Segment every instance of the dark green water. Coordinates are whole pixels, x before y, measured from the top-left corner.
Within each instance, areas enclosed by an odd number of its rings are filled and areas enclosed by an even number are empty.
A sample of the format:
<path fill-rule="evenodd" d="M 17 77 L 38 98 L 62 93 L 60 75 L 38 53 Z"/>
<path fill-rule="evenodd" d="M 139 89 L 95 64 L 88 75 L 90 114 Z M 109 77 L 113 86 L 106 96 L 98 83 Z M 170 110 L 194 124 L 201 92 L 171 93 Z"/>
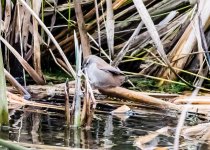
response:
<path fill-rule="evenodd" d="M 111 149 L 115 150 L 126 149 L 132 150 L 137 148 L 133 144 L 136 137 L 148 134 L 149 131 L 154 131 L 163 127 L 174 124 L 173 122 L 175 118 L 166 115 L 162 113 L 158 114 L 148 113 L 134 113 L 130 115 L 127 119 L 123 121 L 117 117 L 110 114 L 102 114 L 96 113 L 94 119 L 91 130 L 87 130 L 83 128 L 77 129 L 73 128 L 67 129 L 65 125 L 65 120 L 62 112 L 55 112 L 51 111 L 43 111 L 48 114 L 36 113 L 38 112 L 18 111 L 12 113 L 14 113 L 11 117 L 11 123 L 12 127 L 10 131 L 9 138 L 10 140 L 19 142 L 28 143 L 49 145 L 71 147 L 83 148 L 96 149 Z M 156 145 L 172 146 L 173 139 L 162 135 L 155 138 Z M 36 110 L 36 108 L 33 109 Z"/>

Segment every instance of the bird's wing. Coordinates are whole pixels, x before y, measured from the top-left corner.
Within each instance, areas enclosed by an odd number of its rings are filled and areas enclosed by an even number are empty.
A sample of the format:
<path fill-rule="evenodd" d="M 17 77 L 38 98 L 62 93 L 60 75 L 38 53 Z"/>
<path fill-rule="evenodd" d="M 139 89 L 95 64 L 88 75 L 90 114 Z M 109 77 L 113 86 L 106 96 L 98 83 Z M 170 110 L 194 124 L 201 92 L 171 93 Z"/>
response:
<path fill-rule="evenodd" d="M 102 65 L 97 65 L 98 69 L 102 70 L 106 72 L 110 72 L 114 74 L 118 75 L 122 74 L 123 76 L 123 72 L 118 69 L 113 67 L 109 65 L 105 65 L 101 66 Z"/>

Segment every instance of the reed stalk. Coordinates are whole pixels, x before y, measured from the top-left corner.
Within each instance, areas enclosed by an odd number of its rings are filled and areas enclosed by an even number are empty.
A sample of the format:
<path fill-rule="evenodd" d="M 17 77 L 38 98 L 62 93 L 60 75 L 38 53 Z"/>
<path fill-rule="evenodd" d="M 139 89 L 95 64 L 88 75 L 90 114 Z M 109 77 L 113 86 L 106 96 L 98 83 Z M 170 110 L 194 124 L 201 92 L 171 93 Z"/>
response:
<path fill-rule="evenodd" d="M 74 32 L 75 44 L 75 48 L 76 64 L 76 78 L 75 93 L 74 100 L 75 98 L 75 103 L 74 120 L 74 126 L 77 127 L 81 126 L 81 63 L 82 51 L 80 46 L 79 48 L 78 40 L 76 36 L 76 32 Z"/>
<path fill-rule="evenodd" d="M 0 126 L 3 125 L 7 125 L 9 124 L 8 113 L 8 104 L 6 94 L 6 83 L 4 71 L 3 59 L 2 55 L 1 42 L 0 40 Z M 2 12 L 2 8 L 1 1 L 0 2 L 0 11 L 1 13 Z M 2 14 L 0 13 L 0 21 L 2 17 Z M 1 31 L 1 22 L 0 24 L 0 31 Z M 1 32 L 0 32 L 0 36 L 1 36 Z"/>

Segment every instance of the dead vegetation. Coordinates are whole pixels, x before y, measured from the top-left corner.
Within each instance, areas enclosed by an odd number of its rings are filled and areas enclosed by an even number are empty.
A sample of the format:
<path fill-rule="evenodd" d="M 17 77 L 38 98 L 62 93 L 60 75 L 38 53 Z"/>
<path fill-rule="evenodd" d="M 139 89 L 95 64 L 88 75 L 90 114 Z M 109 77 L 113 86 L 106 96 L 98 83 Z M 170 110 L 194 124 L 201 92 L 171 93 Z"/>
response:
<path fill-rule="evenodd" d="M 209 33 L 210 19 L 210 2 L 207 0 L 197 2 L 185 0 L 174 1 L 168 0 L 157 1 L 143 0 L 135 0 L 131 1 L 119 0 L 112 1 L 110 0 L 87 0 L 81 2 L 77 0 L 71 1 L 42 1 L 16 0 L 18 1 L 5 0 L 3 7 L 3 16 L 1 20 L 1 34 L 0 39 L 2 44 L 5 74 L 8 81 L 16 90 L 10 88 L 7 97 L 10 103 L 10 109 L 21 109 L 25 106 L 32 106 L 63 111 L 66 110 L 66 114 L 75 114 L 75 105 L 80 108 L 77 113 L 81 114 L 81 118 L 75 118 L 84 124 L 90 126 L 94 111 L 95 107 L 91 105 L 90 100 L 84 98 L 83 109 L 81 103 L 76 105 L 81 89 L 79 76 L 78 57 L 76 53 L 76 67 L 73 66 L 75 61 L 74 56 L 77 50 L 82 50 L 83 57 L 92 53 L 101 57 L 114 66 L 118 67 L 122 70 L 130 77 L 142 77 L 151 78 L 159 81 L 158 87 L 173 82 L 177 84 L 187 85 L 194 90 L 192 95 L 187 97 L 177 96 L 172 101 L 168 101 L 169 94 L 159 96 L 155 93 L 146 94 L 120 87 L 100 90 L 101 93 L 126 100 L 136 101 L 132 104 L 126 102 L 103 101 L 103 102 L 97 100 L 97 103 L 111 103 L 117 107 L 124 104 L 131 106 L 136 105 L 146 104 L 156 108 L 169 110 L 170 111 L 175 110 L 179 113 L 182 112 L 179 123 L 179 129 L 177 126 L 175 149 L 179 148 L 179 140 L 180 134 L 190 137 L 189 132 L 183 128 L 185 116 L 188 111 L 204 115 L 208 121 L 209 111 L 209 101 L 207 96 L 197 96 L 200 90 L 207 92 L 210 90 L 203 84 L 209 82 L 209 71 L 210 57 L 209 53 L 210 39 Z M 52 69 L 55 65 L 76 80 L 76 84 L 58 85 L 48 86 L 44 76 L 43 69 Z M 52 97 L 56 95 L 63 96 L 66 92 L 66 107 L 26 100 L 26 98 L 37 98 Z M 138 147 L 142 148 L 146 143 L 160 134 L 165 134 L 165 127 L 164 130 L 158 130 L 150 134 L 146 137 L 139 137 L 136 141 Z M 22 76 L 24 85 L 28 85 L 26 75 L 30 76 L 36 85 L 30 85 L 25 89 L 16 81 L 15 77 Z M 201 136 L 203 141 L 209 136 L 209 131 Z M 71 124 L 72 118 L 67 117 L 67 124 Z M 92 96 L 90 92 L 86 91 L 88 98 Z M 69 105 L 69 94 L 71 99 L 75 99 Z M 135 86 L 129 79 L 129 86 Z M 76 43 L 75 35 L 79 39 Z M 142 138 L 146 141 L 142 143 Z M 94 91 L 95 95 L 99 93 Z M 207 128 L 208 124 L 203 126 Z"/>

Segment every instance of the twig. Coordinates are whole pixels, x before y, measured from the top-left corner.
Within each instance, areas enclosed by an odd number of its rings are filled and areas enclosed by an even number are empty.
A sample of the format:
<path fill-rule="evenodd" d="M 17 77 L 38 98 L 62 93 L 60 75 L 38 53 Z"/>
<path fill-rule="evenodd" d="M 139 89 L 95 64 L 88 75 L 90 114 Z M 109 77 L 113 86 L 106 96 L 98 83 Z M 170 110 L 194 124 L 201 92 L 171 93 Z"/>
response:
<path fill-rule="evenodd" d="M 24 94 L 24 98 L 26 99 L 30 99 L 31 97 L 30 93 L 22 87 L 12 75 L 5 69 L 4 70 L 5 75 L 7 79 L 7 81 L 8 79 L 10 83 L 14 86 L 15 86 L 16 89 L 20 92 Z"/>
<path fill-rule="evenodd" d="M 68 128 L 70 125 L 70 111 L 69 96 L 69 89 L 68 80 L 67 78 L 65 85 L 65 110 L 66 124 Z"/>

